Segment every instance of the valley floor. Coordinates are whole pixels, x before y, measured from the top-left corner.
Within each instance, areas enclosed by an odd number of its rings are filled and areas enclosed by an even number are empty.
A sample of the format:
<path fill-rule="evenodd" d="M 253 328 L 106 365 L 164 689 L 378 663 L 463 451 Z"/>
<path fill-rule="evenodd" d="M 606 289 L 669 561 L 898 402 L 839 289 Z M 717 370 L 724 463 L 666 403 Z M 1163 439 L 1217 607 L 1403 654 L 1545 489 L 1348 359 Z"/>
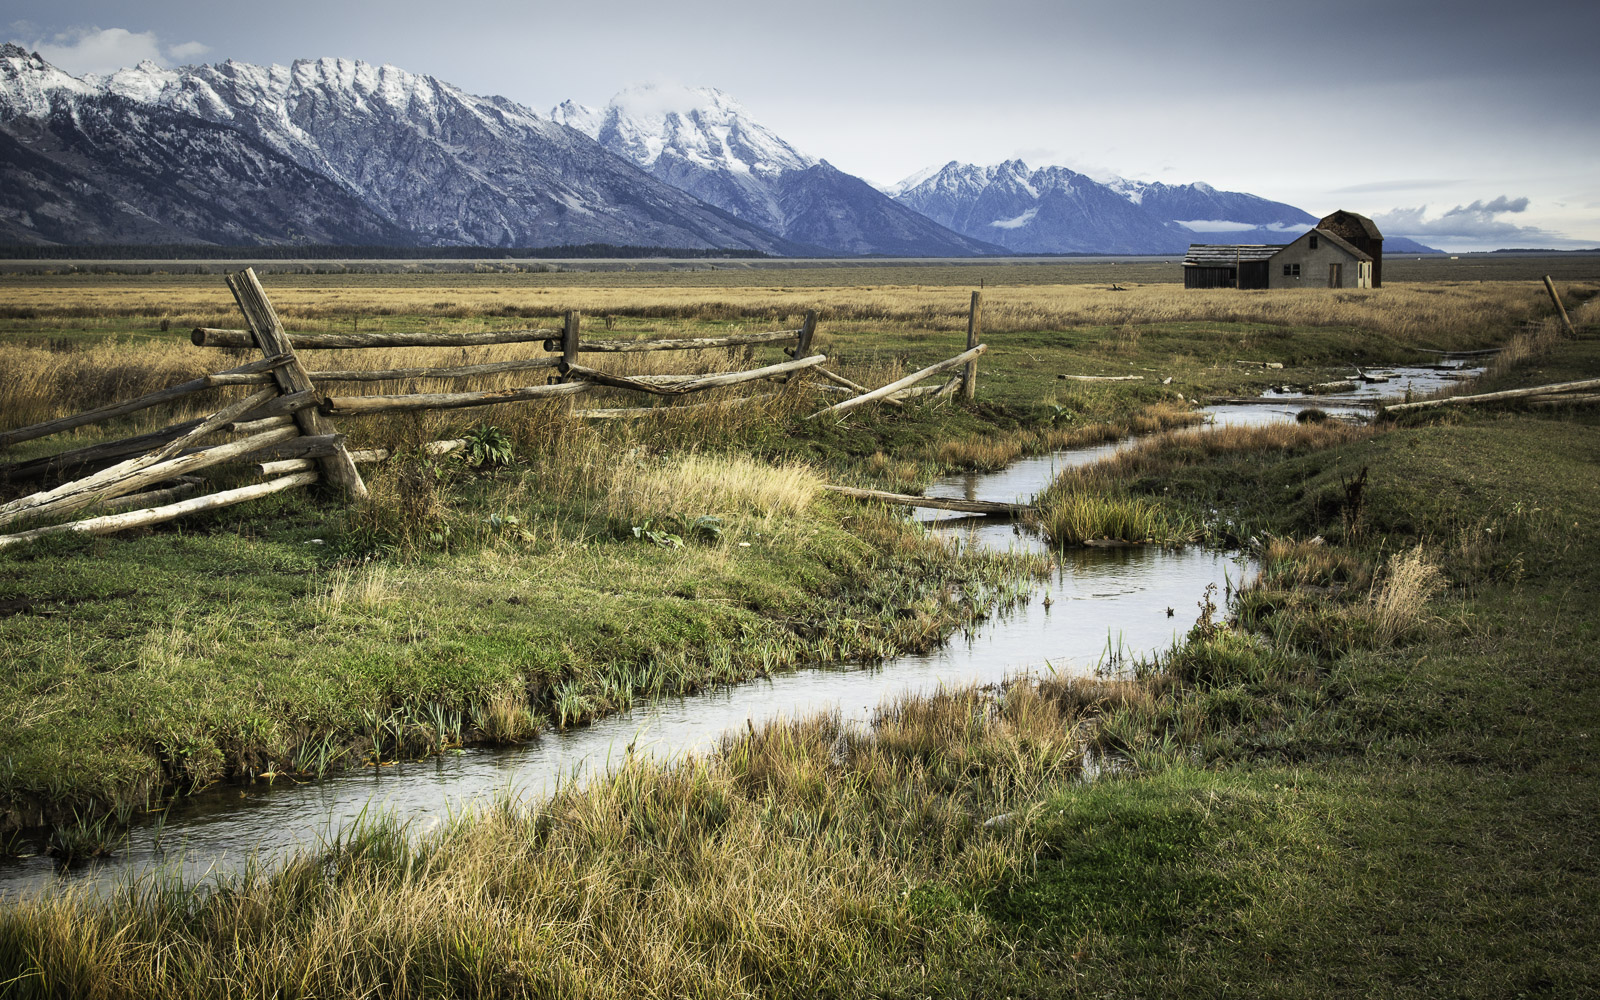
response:
<path fill-rule="evenodd" d="M 1600 425 L 1586 408 L 1421 413 L 1364 433 L 1247 438 L 1212 451 L 1170 437 L 1077 484 L 1207 520 L 1259 546 L 1263 578 L 1226 608 L 1201 609 L 1184 647 L 1121 678 L 1021 678 L 1003 691 L 959 690 L 885 707 L 870 733 L 821 718 L 731 735 L 714 756 L 672 767 L 631 759 L 611 777 L 538 804 L 509 800 L 418 839 L 379 817 L 276 873 L 194 888 L 152 879 L 108 901 L 57 893 L 0 909 L 0 990 L 16 996 L 1333 996 L 1577 996 L 1600 991 L 1600 873 L 1596 869 L 1600 631 Z M 851 608 L 912 608 L 890 617 L 929 641 L 963 613 L 938 603 L 944 585 L 1028 569 L 949 562 L 883 519 L 825 505 L 813 508 L 818 552 L 783 518 L 746 509 L 683 564 L 638 545 L 613 566 L 599 526 L 550 536 L 551 557 L 601 605 L 579 656 L 634 640 L 603 623 L 630 619 L 689 648 L 794 635 L 819 582 Z M 124 669 L 195 671 L 249 631 L 245 622 L 217 619 L 216 602 L 286 608 L 274 625 L 317 640 L 376 628 L 370 657 L 338 653 L 346 662 L 379 662 L 414 629 L 376 583 L 371 601 L 348 592 L 332 611 L 361 615 L 340 626 L 304 591 L 303 538 L 262 510 L 253 518 L 282 543 L 230 552 L 220 533 L 180 539 L 256 580 L 190 596 L 196 617 L 164 650 L 140 650 Z M 45 619 L 26 636 L 7 620 L 14 685 L 73 653 L 76 687 L 119 684 L 117 645 L 163 638 L 144 624 L 121 636 L 108 618 L 76 631 Z M 923 475 L 952 456 L 894 472 L 880 447 L 916 430 L 890 421 L 770 448 L 870 482 Z M 1538 338 L 1492 373 L 1488 389 L 1600 376 L 1592 313 L 1580 339 Z M 467 558 L 427 555 L 467 607 L 503 588 L 508 549 L 488 538 Z M 1194 330 L 1109 328 L 1096 361 L 1169 360 L 1166 336 L 1238 354 L 1237 326 L 1213 343 Z M 949 418 L 976 437 L 1053 413 L 1019 408 L 1040 379 L 1025 362 L 996 372 L 994 393 L 1020 409 Z M 99 571 L 70 551 L 39 549 L 3 564 L 7 581 L 85 579 Z M 497 660 L 466 648 L 488 623 L 471 617 L 460 634 L 421 635 L 433 665 L 459 648 L 461 670 Z M 773 546 L 779 568 L 747 577 L 734 538 Z M 673 599 L 729 609 L 687 625 L 670 617 Z M 6 696 L 14 719 L 53 694 L 48 686 Z M 499 601 L 494 626 L 515 636 L 521 613 Z M 1038 332 L 1012 338 L 1018 353 L 1056 349 Z M 834 620 L 804 641 L 837 641 L 849 630 Z M 1056 397 L 1055 409 L 1090 410 L 1094 399 Z M 1048 367 L 1085 359 L 1081 343 Z"/>

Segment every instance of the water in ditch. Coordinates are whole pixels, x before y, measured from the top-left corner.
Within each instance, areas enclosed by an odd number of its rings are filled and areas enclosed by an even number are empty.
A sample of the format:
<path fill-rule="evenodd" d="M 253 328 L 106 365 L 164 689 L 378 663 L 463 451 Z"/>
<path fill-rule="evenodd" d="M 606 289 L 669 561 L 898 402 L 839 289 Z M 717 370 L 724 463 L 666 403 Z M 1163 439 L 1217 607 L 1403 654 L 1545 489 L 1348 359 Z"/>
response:
<path fill-rule="evenodd" d="M 679 699 L 665 699 L 569 732 L 549 732 L 533 744 L 509 749 L 474 749 L 391 767 L 358 769 L 320 781 L 227 786 L 178 803 L 163 823 L 137 823 L 111 858 L 64 874 L 45 856 L 0 860 L 0 896 L 66 884 L 102 889 L 156 868 L 178 871 L 189 881 L 237 871 L 252 862 L 271 866 L 297 850 L 313 848 L 365 813 L 390 812 L 420 830 L 505 790 L 536 799 L 562 781 L 579 780 L 634 751 L 669 758 L 714 748 L 723 734 L 768 721 L 830 711 L 865 722 L 883 701 L 948 685 L 995 683 L 1025 671 L 1090 673 L 1100 665 L 1165 650 L 1189 628 L 1208 584 L 1225 593 L 1252 572 L 1245 558 L 1198 548 L 1125 547 L 1076 550 L 1059 555 L 1055 571 L 1020 604 L 959 634 L 931 653 L 902 656 L 877 665 L 850 664 L 801 670 Z M 1089 463 L 1127 445 L 1121 442 L 1024 459 L 996 473 L 952 476 L 932 486 L 926 495 L 1026 502 L 1064 468 Z M 914 513 L 953 544 L 1025 552 L 1044 552 L 1044 540 L 1013 523 L 919 509 Z M 1339 414 L 1334 400 L 1263 402 L 1209 408 L 1217 424 L 1249 424 L 1291 419 L 1309 404 Z"/>

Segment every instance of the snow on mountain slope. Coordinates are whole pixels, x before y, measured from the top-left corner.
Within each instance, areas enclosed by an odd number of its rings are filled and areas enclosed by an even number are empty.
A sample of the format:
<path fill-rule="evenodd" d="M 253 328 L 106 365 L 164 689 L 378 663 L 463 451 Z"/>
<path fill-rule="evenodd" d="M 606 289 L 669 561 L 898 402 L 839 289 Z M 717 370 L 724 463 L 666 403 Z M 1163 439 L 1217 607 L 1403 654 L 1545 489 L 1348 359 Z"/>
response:
<path fill-rule="evenodd" d="M 755 119 L 732 97 L 716 89 L 647 85 L 621 91 L 601 110 L 567 101 L 551 111 L 551 118 L 595 138 L 604 148 L 635 163 L 659 179 L 750 222 L 797 241 L 819 245 L 832 252 L 925 255 L 965 255 L 998 252 L 992 243 L 965 238 L 905 209 L 867 183 L 795 148 Z"/>
<path fill-rule="evenodd" d="M 989 166 L 979 166 L 952 161 L 934 172 L 924 171 L 902 183 L 898 201 L 965 235 L 994 242 L 1019 253 L 1167 253 L 1185 248 L 1187 236 L 1103 184 L 1062 166 L 1032 170 L 1020 159 Z"/>
<path fill-rule="evenodd" d="M 545 246 L 590 243 L 755 249 L 778 253 L 811 252 L 695 199 L 606 152 L 591 139 L 506 99 L 475 97 L 434 78 L 358 61 L 321 59 L 264 67 L 234 61 L 169 71 L 147 63 L 100 78 L 75 79 L 13 45 L 0 50 L 0 126 L 10 131 L 81 101 L 116 99 L 232 130 L 347 192 L 355 201 L 419 243 Z M 181 190 L 183 174 L 205 171 L 208 163 L 174 163 L 167 185 Z M 262 238 L 299 239 L 292 228 Z"/>

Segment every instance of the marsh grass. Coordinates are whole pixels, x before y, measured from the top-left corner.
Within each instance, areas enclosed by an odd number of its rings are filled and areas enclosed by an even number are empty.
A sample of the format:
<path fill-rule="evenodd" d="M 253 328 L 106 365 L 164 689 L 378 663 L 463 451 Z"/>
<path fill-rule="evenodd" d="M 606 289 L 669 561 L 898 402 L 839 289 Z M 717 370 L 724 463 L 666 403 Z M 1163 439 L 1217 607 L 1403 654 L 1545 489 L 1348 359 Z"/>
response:
<path fill-rule="evenodd" d="M 12 995 L 97 995 L 108 987 L 127 995 L 212 996 L 225 981 L 230 992 L 355 996 L 379 981 L 390 996 L 572 994 L 645 995 L 813 995 L 820 986 L 848 992 L 859 981 L 937 982 L 951 975 L 970 949 L 1000 947 L 992 921 L 972 906 L 998 881 L 1021 877 L 1028 867 L 1033 802 L 1077 771 L 1081 751 L 1062 701 L 1020 684 L 999 697 L 963 688 L 885 706 L 865 731 L 828 716 L 768 726 L 726 740 L 713 757 L 669 764 L 633 757 L 591 782 L 566 785 L 540 807 L 506 798 L 424 835 L 372 814 L 278 873 L 256 872 L 193 887 L 155 876 L 100 904 L 71 892 L 22 901 L 0 913 L 0 966 L 12 971 Z"/>

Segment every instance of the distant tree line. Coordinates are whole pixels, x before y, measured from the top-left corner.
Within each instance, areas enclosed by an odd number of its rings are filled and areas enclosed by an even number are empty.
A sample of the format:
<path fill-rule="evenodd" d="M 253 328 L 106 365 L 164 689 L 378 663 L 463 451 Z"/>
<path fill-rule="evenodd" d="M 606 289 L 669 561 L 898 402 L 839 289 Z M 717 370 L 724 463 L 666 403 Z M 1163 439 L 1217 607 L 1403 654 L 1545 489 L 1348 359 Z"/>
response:
<path fill-rule="evenodd" d="M 759 250 L 628 246 L 594 243 L 545 247 L 428 246 L 419 247 L 316 245 L 225 246 L 192 244 L 0 245 L 0 258 L 23 260 L 205 260 L 228 259 L 271 260 L 333 259 L 430 260 L 476 260 L 575 258 L 593 259 L 666 257 L 695 259 L 718 258 L 765 258 L 770 255 Z"/>

